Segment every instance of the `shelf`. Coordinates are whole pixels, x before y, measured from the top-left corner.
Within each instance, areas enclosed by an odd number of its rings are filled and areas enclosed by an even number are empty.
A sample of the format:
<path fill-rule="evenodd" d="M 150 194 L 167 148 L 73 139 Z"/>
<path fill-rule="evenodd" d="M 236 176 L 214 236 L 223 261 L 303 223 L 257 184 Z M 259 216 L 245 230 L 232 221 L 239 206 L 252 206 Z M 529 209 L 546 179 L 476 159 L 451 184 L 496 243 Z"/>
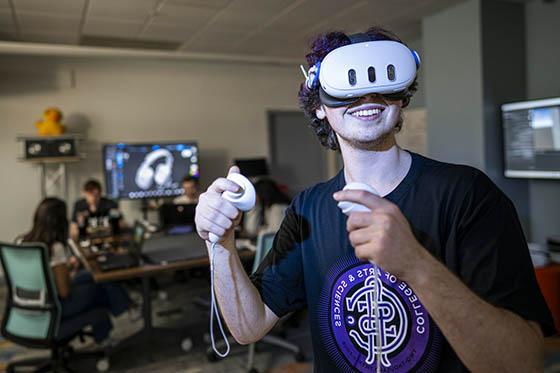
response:
<path fill-rule="evenodd" d="M 28 158 L 19 157 L 18 160 L 23 162 L 34 163 L 41 163 L 43 164 L 47 163 L 51 164 L 62 163 L 68 163 L 81 161 L 84 157 L 83 155 L 77 155 L 79 156 L 57 157 L 50 157 L 32 158 L 26 159 Z"/>

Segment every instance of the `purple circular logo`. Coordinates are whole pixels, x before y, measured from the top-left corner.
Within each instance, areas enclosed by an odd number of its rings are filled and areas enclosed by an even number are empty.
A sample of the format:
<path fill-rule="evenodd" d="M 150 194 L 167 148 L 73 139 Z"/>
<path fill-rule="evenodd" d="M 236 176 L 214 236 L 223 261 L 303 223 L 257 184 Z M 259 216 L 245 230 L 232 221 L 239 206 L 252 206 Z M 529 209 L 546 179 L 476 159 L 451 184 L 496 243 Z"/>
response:
<path fill-rule="evenodd" d="M 353 368 L 363 372 L 375 372 L 377 356 L 381 356 L 382 372 L 406 372 L 418 366 L 425 357 L 425 352 L 430 345 L 431 321 L 426 310 L 409 286 L 389 273 L 377 268 L 377 284 L 375 280 L 374 267 L 369 263 L 360 262 L 345 268 L 338 266 L 341 271 L 332 275 L 328 291 L 323 293 L 326 298 L 323 303 L 328 308 L 328 315 L 323 312 L 323 321 L 328 327 L 328 333 L 323 333 L 324 338 L 329 335 L 333 343 L 327 343 L 328 351 L 335 362 L 342 368 Z M 377 313 L 374 305 L 377 300 Z"/>

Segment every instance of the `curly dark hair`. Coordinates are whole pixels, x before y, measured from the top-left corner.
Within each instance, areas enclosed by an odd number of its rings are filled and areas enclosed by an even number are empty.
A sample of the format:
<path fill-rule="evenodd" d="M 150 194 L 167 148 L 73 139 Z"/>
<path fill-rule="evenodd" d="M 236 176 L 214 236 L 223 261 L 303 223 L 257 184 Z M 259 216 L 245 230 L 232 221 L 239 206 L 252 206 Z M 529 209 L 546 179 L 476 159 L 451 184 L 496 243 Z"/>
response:
<path fill-rule="evenodd" d="M 310 120 L 310 126 L 318 137 L 322 145 L 332 150 L 339 150 L 338 138 L 326 119 L 318 119 L 314 111 L 321 105 L 318 86 L 309 90 L 304 81 L 300 86 L 298 96 L 299 106 Z M 311 52 L 306 55 L 308 68 L 323 60 L 326 55 L 333 50 L 351 43 L 348 35 L 341 31 L 333 31 L 324 34 L 316 38 L 311 44 Z M 368 29 L 365 33 L 373 40 L 391 40 L 404 44 L 400 38 L 393 33 L 381 27 L 375 26 Z M 410 99 L 417 90 L 417 79 L 415 79 L 405 92 L 389 95 L 383 95 L 389 99 L 402 100 L 402 108 L 406 107 L 410 103 Z M 399 120 L 395 128 L 397 132 L 402 128 L 402 120 Z"/>

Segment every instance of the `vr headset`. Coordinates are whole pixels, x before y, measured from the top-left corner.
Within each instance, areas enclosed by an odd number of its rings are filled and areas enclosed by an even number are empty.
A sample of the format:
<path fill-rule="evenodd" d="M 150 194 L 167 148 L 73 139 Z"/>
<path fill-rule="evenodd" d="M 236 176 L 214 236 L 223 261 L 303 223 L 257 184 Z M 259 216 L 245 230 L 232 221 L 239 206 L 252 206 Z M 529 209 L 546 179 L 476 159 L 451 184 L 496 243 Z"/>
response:
<path fill-rule="evenodd" d="M 397 99 L 403 96 L 409 86 L 413 83 L 420 65 L 420 58 L 417 52 L 398 42 L 390 40 L 371 40 L 367 34 L 356 34 L 350 36 L 351 44 L 334 49 L 320 61 L 310 68 L 307 73 L 302 69 L 306 78 L 306 85 L 310 90 L 319 86 L 319 93 L 321 101 L 324 105 L 331 107 L 345 106 L 358 101 L 361 96 L 374 93 L 381 94 Z"/>

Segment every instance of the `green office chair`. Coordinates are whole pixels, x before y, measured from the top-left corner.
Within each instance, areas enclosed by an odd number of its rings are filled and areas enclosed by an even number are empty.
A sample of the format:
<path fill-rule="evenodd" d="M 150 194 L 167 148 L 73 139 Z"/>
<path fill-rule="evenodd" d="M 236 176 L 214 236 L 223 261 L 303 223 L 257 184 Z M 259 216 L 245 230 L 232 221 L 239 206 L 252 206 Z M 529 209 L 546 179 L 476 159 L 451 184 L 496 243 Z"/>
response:
<path fill-rule="evenodd" d="M 82 338 L 89 333 L 83 332 L 83 328 L 107 317 L 106 311 L 102 309 L 96 309 L 65 321 L 61 323 L 61 307 L 49 262 L 48 248 L 42 243 L 13 244 L 0 242 L 0 260 L 5 276 L 6 285 L 8 289 L 5 310 L 0 331 L 5 338 L 19 345 L 31 348 L 42 348 L 51 350 L 51 355 L 49 359 L 29 359 L 10 363 L 7 367 L 7 372 L 15 372 L 18 368 L 29 367 L 34 367 L 36 372 L 58 371 L 62 368 L 71 372 L 67 365 L 69 356 L 76 357 L 96 356 L 102 358 L 96 362 L 98 370 L 104 371 L 109 368 L 109 363 L 103 352 L 74 353 L 69 345 L 70 341 L 76 337 Z"/>

